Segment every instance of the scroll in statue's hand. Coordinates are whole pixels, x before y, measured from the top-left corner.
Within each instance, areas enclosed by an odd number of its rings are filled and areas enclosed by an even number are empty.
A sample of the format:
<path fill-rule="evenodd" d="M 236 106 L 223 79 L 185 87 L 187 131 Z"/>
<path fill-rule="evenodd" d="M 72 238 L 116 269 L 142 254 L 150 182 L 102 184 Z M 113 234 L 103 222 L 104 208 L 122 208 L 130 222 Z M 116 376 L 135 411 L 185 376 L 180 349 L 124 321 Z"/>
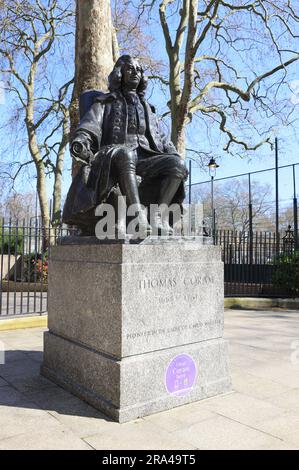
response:
<path fill-rule="evenodd" d="M 71 145 L 71 153 L 74 158 L 82 163 L 88 164 L 93 158 L 93 154 L 90 147 L 90 143 L 88 139 L 87 139 L 77 138 L 79 139 L 74 139 L 74 140 Z"/>

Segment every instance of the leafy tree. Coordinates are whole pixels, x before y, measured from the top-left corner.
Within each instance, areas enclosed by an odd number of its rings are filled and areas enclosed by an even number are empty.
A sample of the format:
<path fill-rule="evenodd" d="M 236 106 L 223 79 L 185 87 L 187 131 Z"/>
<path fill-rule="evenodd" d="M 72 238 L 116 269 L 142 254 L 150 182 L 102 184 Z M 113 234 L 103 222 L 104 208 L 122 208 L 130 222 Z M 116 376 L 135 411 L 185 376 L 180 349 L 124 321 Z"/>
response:
<path fill-rule="evenodd" d="M 272 281 L 278 289 L 283 289 L 288 292 L 293 296 L 298 296 L 299 292 L 299 250 L 295 251 L 297 252 L 292 253 L 282 254 L 276 259 L 277 267 L 272 277 Z"/>

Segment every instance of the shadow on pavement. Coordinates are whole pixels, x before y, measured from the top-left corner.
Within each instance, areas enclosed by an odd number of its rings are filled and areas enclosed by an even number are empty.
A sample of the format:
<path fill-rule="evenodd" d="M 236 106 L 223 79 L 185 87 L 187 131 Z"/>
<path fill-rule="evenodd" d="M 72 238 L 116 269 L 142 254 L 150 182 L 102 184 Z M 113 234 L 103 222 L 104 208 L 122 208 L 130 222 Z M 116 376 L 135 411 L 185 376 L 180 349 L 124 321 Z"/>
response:
<path fill-rule="evenodd" d="M 47 379 L 40 374 L 40 368 L 43 356 L 43 352 L 30 350 L 9 350 L 5 352 L 5 363 L 0 365 L 0 407 L 16 407 L 54 411 L 60 414 L 101 419 L 107 421 L 113 421 L 81 400 L 62 388 Z"/>

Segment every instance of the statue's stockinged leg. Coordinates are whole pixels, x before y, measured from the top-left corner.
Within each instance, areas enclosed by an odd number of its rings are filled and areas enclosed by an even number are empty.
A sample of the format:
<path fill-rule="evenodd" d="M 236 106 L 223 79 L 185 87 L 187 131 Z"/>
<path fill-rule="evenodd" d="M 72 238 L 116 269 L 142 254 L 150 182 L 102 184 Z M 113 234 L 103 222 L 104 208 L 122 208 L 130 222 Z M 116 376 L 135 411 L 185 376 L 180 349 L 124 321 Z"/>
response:
<path fill-rule="evenodd" d="M 138 233 L 142 238 L 151 234 L 152 230 L 147 218 L 146 212 L 140 201 L 136 175 L 136 157 L 135 153 L 125 149 L 121 149 L 116 155 L 113 162 L 114 170 L 117 172 L 120 190 L 122 194 L 126 199 L 127 208 L 134 205 L 134 212 L 138 219 Z"/>
<path fill-rule="evenodd" d="M 173 230 L 169 223 L 169 213 L 168 209 L 171 204 L 176 193 L 181 183 L 181 179 L 171 176 L 163 178 L 161 182 L 159 197 L 158 202 L 160 209 L 156 214 L 154 222 L 154 227 L 158 234 L 166 236 L 173 235 Z"/>

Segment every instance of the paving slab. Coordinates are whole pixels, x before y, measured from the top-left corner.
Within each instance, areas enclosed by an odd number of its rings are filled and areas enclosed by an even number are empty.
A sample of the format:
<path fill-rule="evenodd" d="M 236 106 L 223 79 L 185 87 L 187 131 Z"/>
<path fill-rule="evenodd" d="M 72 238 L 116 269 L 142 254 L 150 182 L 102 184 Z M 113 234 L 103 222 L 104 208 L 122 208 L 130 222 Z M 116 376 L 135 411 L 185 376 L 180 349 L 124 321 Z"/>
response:
<path fill-rule="evenodd" d="M 58 420 L 60 424 L 71 430 L 74 435 L 83 439 L 92 436 L 108 432 L 117 432 L 116 423 L 87 404 L 82 405 L 79 411 L 73 408 L 70 401 L 68 411 L 65 407 L 64 410 L 56 411 L 53 410 L 49 412 L 54 418 Z"/>
<path fill-rule="evenodd" d="M 259 423 L 265 420 L 279 416 L 284 412 L 280 408 L 264 400 L 258 399 L 242 393 L 237 392 L 223 397 L 218 397 L 212 400 L 208 400 L 203 404 L 206 408 L 220 415 L 243 424 L 254 427 Z"/>
<path fill-rule="evenodd" d="M 203 403 L 195 403 L 193 404 L 187 405 L 176 409 L 167 411 L 149 416 L 144 418 L 144 420 L 156 425 L 165 430 L 171 432 L 178 430 L 196 423 L 199 423 L 205 420 L 216 416 L 216 414 L 200 405 Z"/>
<path fill-rule="evenodd" d="M 268 401 L 269 402 L 284 409 L 288 411 L 294 411 L 299 414 L 299 386 L 298 388 L 294 388 L 284 392 L 284 393 L 277 395 L 274 396 L 269 398 Z"/>
<path fill-rule="evenodd" d="M 59 426 L 51 429 L 37 431 L 30 434 L 20 434 L 6 439 L 0 440 L 0 450 L 92 450 L 92 447 L 79 438 L 72 434 L 69 429 L 63 429 Z"/>
<path fill-rule="evenodd" d="M 292 412 L 286 412 L 277 417 L 260 423 L 257 427 L 260 430 L 264 432 L 269 433 L 283 440 L 284 443 L 287 443 L 287 445 L 296 446 L 299 448 L 299 412 L 295 414 L 292 410 Z"/>
<path fill-rule="evenodd" d="M 183 439 L 199 449 L 204 450 L 214 449 L 217 450 L 247 450 L 260 449 L 275 448 L 283 443 L 282 439 L 277 438 L 271 435 L 240 423 L 238 421 L 222 416 L 215 417 L 182 429 L 173 433 L 173 437 L 176 437 L 177 441 Z"/>
<path fill-rule="evenodd" d="M 254 376 L 249 373 L 244 372 L 244 368 L 241 369 L 233 369 L 232 373 L 232 379 L 234 386 L 234 390 L 244 394 L 246 394 L 259 399 L 265 399 L 277 396 L 286 392 L 293 389 L 269 379 Z"/>
<path fill-rule="evenodd" d="M 35 404 L 24 399 L 14 406 L 1 406 L 0 409 L 1 422 L 0 433 L 0 440 L 17 436 L 20 434 L 26 434 L 30 435 L 36 433 L 37 429 L 44 430 L 49 430 L 54 427 L 55 429 L 60 423 L 56 418 L 47 413 L 45 413 L 37 407 L 35 407 Z"/>
<path fill-rule="evenodd" d="M 116 427 L 96 435 L 85 438 L 84 441 L 88 443 L 95 449 L 116 450 L 127 450 L 132 449 L 132 444 L 134 445 L 133 449 L 146 450 L 154 449 L 159 450 L 189 450 L 196 449 L 196 446 L 184 439 L 185 435 L 178 439 L 176 435 L 163 430 L 152 424 L 143 420 L 139 420 L 136 422 L 123 424 Z M 115 438 L 117 434 L 117 439 Z"/>

